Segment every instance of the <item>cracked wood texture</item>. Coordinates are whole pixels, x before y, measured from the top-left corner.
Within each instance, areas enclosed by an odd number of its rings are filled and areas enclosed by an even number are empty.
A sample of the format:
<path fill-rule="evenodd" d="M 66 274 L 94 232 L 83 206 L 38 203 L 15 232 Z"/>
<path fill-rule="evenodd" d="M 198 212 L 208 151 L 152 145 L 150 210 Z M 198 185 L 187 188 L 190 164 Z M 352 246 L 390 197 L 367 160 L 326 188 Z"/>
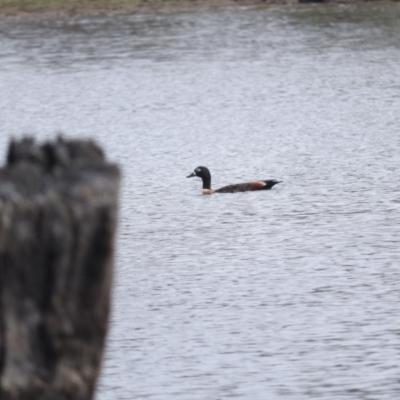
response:
<path fill-rule="evenodd" d="M 114 239 L 116 226 L 120 174 L 117 166 L 106 163 L 102 150 L 91 141 L 60 140 L 40 145 L 30 138 L 12 142 L 9 148 L 6 166 L 0 170 L 0 400 L 25 400 L 92 399 L 100 369 L 108 323 L 112 279 Z"/>

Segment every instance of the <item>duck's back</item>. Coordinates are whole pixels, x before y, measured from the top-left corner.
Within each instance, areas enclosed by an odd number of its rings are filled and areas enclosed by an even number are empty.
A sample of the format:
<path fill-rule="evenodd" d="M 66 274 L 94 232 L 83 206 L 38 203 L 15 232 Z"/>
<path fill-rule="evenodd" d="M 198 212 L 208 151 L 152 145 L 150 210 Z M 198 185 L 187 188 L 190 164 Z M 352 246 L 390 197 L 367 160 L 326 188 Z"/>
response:
<path fill-rule="evenodd" d="M 272 180 L 263 180 L 261 181 L 257 181 L 245 183 L 229 185 L 216 190 L 215 191 L 214 193 L 232 193 L 249 191 L 264 190 L 268 190 L 272 188 L 272 187 L 277 184 L 281 182 L 280 181 Z"/>

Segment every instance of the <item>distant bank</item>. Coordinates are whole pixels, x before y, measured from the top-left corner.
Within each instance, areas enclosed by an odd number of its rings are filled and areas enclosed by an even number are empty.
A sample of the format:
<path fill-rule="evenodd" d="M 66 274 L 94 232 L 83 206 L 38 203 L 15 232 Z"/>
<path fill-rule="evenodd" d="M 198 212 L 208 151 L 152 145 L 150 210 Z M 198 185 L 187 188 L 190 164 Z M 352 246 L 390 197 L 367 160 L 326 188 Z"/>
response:
<path fill-rule="evenodd" d="M 348 3 L 361 2 L 364 0 L 256 0 L 0 0 L 0 15 L 35 14 L 39 13 L 46 14 L 92 14 L 115 13 L 139 13 L 162 12 L 187 11 L 199 9 L 222 8 L 242 6 L 261 7 L 274 4 L 320 3 L 329 2 Z"/>

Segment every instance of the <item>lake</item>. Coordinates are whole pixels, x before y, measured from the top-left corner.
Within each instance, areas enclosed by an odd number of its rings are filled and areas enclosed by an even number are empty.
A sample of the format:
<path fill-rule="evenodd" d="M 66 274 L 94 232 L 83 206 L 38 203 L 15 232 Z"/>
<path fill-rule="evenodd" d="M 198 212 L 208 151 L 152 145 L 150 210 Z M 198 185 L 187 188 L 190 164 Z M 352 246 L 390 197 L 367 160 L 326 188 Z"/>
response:
<path fill-rule="evenodd" d="M 133 399 L 176 400 L 243 399 L 276 400 L 338 399 L 393 400 L 400 395 L 400 222 L 400 3 L 370 3 L 357 5 L 282 6 L 168 14 L 83 17 L 17 17 L 0 19 L 0 153 L 3 161 L 9 138 L 30 134 L 43 141 L 62 133 L 67 137 L 92 137 L 105 148 L 109 160 L 120 164 L 123 174 L 111 326 L 96 400 Z M 201 164 L 211 169 L 214 188 L 260 178 L 284 181 L 269 191 L 201 196 L 201 180 L 184 178 Z"/>

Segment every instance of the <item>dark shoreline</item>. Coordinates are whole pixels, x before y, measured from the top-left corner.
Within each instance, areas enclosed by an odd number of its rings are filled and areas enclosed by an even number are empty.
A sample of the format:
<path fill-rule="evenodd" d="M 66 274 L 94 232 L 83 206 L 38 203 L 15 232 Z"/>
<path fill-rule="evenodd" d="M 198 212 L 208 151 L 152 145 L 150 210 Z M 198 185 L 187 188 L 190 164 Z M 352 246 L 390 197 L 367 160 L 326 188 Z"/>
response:
<path fill-rule="evenodd" d="M 400 0 L 329 0 L 325 1 L 315 0 L 214 0 L 135 0 L 129 2 L 125 0 L 114 0 L 110 1 L 100 0 L 93 0 L 89 1 L 81 0 L 75 0 L 67 2 L 63 0 L 54 1 L 44 0 L 27 1 L 23 2 L 17 1 L 4 1 L 0 0 L 0 17 L 17 16 L 43 16 L 48 15 L 61 16 L 98 15 L 121 14 L 135 14 L 166 13 L 190 11 L 246 7 L 247 8 L 264 8 L 275 5 L 330 4 L 353 4 L 385 2 L 388 3 L 398 2 Z"/>

